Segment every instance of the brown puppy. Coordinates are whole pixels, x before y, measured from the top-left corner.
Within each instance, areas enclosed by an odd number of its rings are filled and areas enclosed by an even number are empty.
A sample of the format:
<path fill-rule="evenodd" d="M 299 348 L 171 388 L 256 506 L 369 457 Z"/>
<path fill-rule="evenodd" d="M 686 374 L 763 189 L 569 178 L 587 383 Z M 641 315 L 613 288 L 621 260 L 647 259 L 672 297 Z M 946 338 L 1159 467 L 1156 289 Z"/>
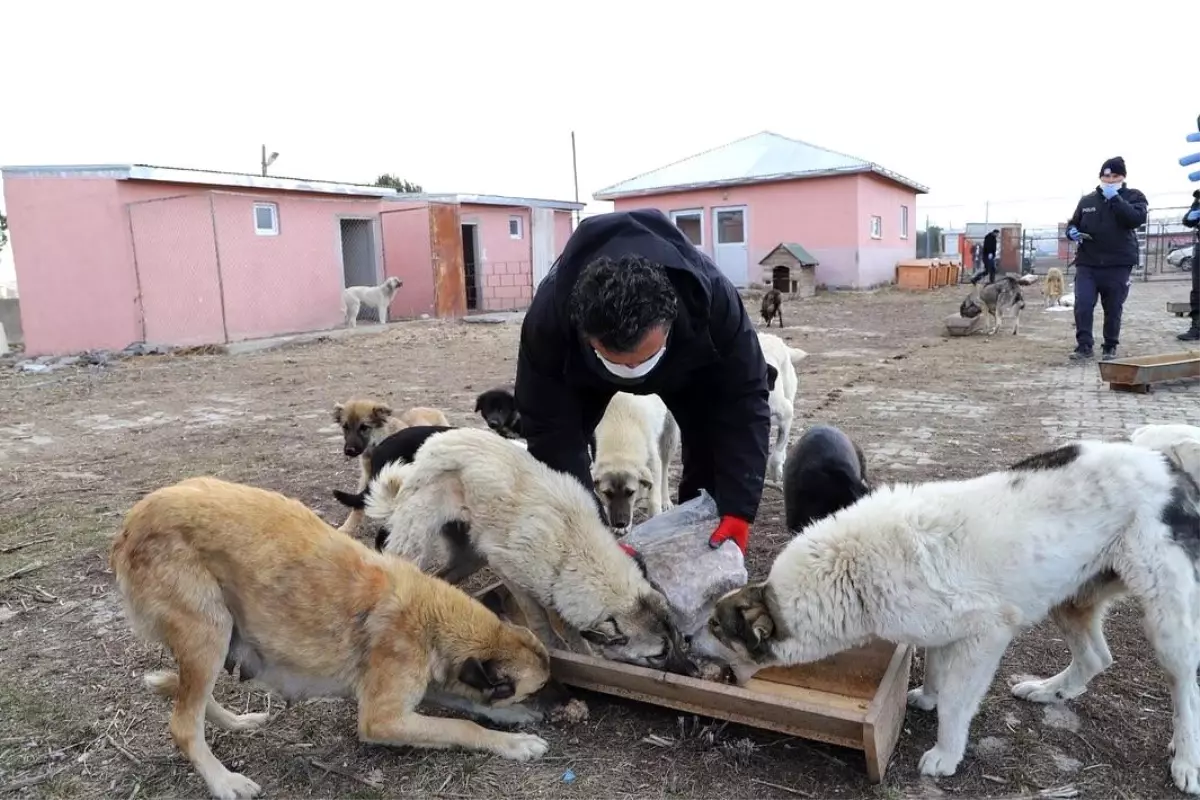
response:
<path fill-rule="evenodd" d="M 335 404 L 333 418 L 342 428 L 344 443 L 344 453 L 347 457 L 360 459 L 361 476 L 358 488 L 359 494 L 365 490 L 371 473 L 370 454 L 374 447 L 389 435 L 408 427 L 420 425 L 429 426 L 450 426 L 442 411 L 427 407 L 413 407 L 399 417 L 393 416 L 391 407 L 383 402 L 366 399 L 350 399 L 345 404 Z M 353 509 L 339 530 L 353 537 L 361 523 L 362 513 L 361 509 Z"/>
<path fill-rule="evenodd" d="M 783 297 L 781 291 L 772 287 L 763 297 L 761 308 L 761 315 L 769 328 L 773 318 L 778 318 L 780 327 L 783 327 L 782 312 Z"/>
<path fill-rule="evenodd" d="M 112 547 L 109 560 L 135 631 L 169 647 L 180 671 L 151 673 L 144 678 L 151 689 L 176 699 L 169 727 L 174 740 L 217 798 L 249 798 L 261 788 L 246 776 L 229 771 L 210 751 L 204 736 L 204 719 L 226 730 L 250 730 L 266 722 L 266 714 L 235 714 L 219 705 L 211 693 L 222 666 L 279 690 L 288 700 L 308 696 L 348 696 L 358 699 L 358 734 L 364 742 L 434 748 L 461 747 L 487 751 L 519 761 L 543 756 L 548 744 L 536 735 L 493 731 L 466 720 L 423 716 L 414 710 L 423 699 L 459 707 L 508 723 L 524 708 L 515 705 L 543 687 L 549 678 L 548 652 L 528 629 L 503 623 L 479 602 L 401 559 L 376 553 L 331 528 L 301 503 L 272 492 L 210 478 L 195 478 L 155 491 L 134 505 Z"/>

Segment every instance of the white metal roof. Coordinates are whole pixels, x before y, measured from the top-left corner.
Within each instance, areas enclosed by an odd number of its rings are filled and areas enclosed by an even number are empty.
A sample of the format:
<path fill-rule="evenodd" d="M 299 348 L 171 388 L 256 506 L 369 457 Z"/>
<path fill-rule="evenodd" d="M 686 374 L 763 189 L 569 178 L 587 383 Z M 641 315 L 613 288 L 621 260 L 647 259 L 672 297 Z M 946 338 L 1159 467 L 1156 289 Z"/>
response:
<path fill-rule="evenodd" d="M 434 201 L 522 207 L 542 207 L 563 210 L 578 210 L 584 207 L 583 203 L 491 195 L 465 194 L 402 194 L 389 187 L 219 171 L 134 164 L 112 165 L 56 165 L 0 167 L 0 175 L 7 177 L 83 177 L 149 181 L 249 188 L 253 189 L 331 194 L 409 201 Z"/>
<path fill-rule="evenodd" d="M 593 195 L 596 201 L 743 184 L 870 172 L 913 189 L 918 193 L 928 193 L 927 187 L 871 162 L 766 131 L 696 155 L 603 189 Z"/>

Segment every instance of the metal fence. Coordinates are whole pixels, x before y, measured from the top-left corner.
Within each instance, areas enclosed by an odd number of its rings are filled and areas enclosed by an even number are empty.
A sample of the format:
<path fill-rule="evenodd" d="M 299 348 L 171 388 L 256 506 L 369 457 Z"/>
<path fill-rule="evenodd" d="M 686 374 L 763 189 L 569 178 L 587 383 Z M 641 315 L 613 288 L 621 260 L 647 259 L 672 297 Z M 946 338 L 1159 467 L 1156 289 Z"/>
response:
<path fill-rule="evenodd" d="M 975 260 L 975 245 L 982 245 L 983 235 L 994 226 L 1003 230 L 1020 229 L 1013 236 L 1012 252 L 1005 252 L 1001 270 L 1044 274 L 1052 267 L 1057 267 L 1069 276 L 1074 270 L 1077 245 L 1066 237 L 1066 222 L 1037 224 L 1011 223 L 1006 224 L 970 223 L 964 228 L 952 228 L 935 225 L 926 220 L 925 225 L 917 234 L 916 249 L 918 257 L 961 257 L 964 267 L 963 273 L 966 278 L 982 266 Z M 1189 280 L 1194 233 L 1181 224 L 1188 206 L 1164 206 L 1150 209 L 1147 223 L 1137 230 L 1141 258 L 1133 274 L 1143 280 Z"/>

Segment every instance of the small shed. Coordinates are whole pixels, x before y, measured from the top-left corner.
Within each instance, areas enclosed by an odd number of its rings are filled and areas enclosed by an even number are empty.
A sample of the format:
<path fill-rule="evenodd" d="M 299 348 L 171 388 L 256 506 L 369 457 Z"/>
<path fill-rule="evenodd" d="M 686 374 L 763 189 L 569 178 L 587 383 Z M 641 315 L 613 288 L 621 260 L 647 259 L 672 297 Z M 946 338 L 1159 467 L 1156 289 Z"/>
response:
<path fill-rule="evenodd" d="M 762 279 L 764 283 L 786 294 L 803 298 L 815 296 L 816 290 L 815 268 L 819 263 L 804 247 L 796 243 L 780 243 L 759 262 L 763 268 Z"/>

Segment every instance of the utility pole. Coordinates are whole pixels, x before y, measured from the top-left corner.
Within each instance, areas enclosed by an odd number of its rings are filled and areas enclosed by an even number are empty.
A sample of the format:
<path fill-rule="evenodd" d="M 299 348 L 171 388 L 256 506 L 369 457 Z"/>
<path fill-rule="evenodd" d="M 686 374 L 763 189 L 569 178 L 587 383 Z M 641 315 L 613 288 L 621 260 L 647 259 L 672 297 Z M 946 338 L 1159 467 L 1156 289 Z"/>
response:
<path fill-rule="evenodd" d="M 272 165 L 279 156 L 279 152 L 272 152 L 268 158 L 267 149 L 265 143 L 261 147 L 261 172 L 262 176 L 268 176 L 268 167 Z"/>
<path fill-rule="evenodd" d="M 985 221 L 984 219 L 985 224 L 990 223 L 990 200 L 985 202 Z"/>
<path fill-rule="evenodd" d="M 574 199 L 577 204 L 579 201 L 579 188 L 578 183 L 577 160 L 575 132 L 571 130 L 571 143 L 572 161 L 574 184 Z M 577 227 L 579 222 L 579 212 L 577 208 L 574 212 L 575 227 Z"/>

